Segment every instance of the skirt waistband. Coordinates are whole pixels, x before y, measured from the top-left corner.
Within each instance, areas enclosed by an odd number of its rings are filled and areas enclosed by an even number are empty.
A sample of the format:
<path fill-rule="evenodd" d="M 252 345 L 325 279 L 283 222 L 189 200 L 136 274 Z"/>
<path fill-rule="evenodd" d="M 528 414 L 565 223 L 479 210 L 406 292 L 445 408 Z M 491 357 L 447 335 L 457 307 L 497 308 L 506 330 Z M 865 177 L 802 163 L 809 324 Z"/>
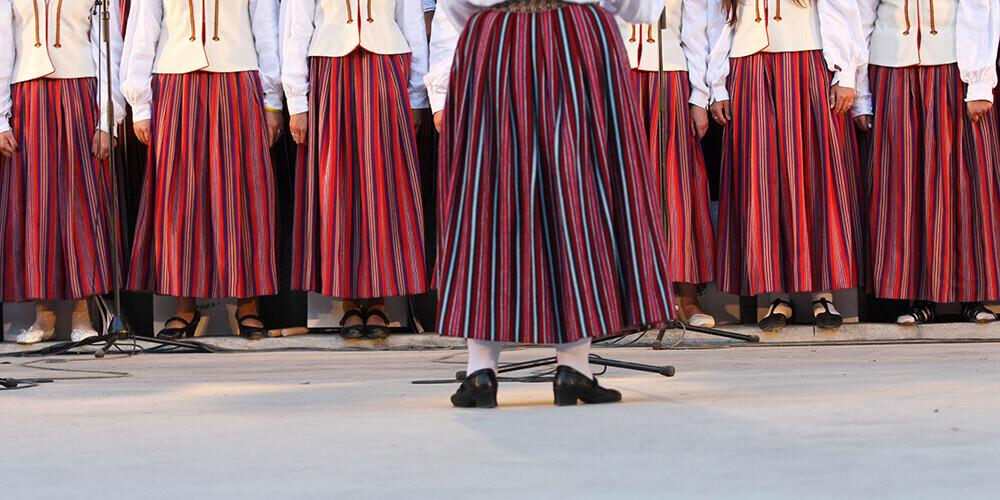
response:
<path fill-rule="evenodd" d="M 549 11 L 558 9 L 573 4 L 562 0 L 507 0 L 507 1 L 488 7 L 486 10 L 505 12 L 522 13 L 532 13 Z M 585 4 L 576 4 L 579 5 L 587 5 Z"/>

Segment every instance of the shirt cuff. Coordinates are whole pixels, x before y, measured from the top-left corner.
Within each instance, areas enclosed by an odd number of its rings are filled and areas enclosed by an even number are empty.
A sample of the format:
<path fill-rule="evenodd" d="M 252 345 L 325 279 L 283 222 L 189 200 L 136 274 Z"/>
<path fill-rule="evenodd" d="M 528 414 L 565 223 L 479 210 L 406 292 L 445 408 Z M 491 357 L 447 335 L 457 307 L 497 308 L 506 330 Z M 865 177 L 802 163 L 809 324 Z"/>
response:
<path fill-rule="evenodd" d="M 698 89 L 692 88 L 690 97 L 689 98 L 689 103 L 703 108 L 708 110 L 710 99 L 710 95 L 702 90 Z"/>
<path fill-rule="evenodd" d="M 264 100 L 265 109 L 280 111 L 283 109 L 283 105 L 280 93 L 265 93 Z"/>
<path fill-rule="evenodd" d="M 151 119 L 151 106 L 148 104 L 143 104 L 138 106 L 133 106 L 133 123 L 137 122 Z"/>
<path fill-rule="evenodd" d="M 989 84 L 983 83 L 975 83 L 970 85 L 969 83 L 965 100 L 966 102 L 975 101 L 980 101 L 978 100 L 993 102 L 993 89 Z"/>
<path fill-rule="evenodd" d="M 711 102 L 727 101 L 731 99 L 728 92 L 724 84 L 718 84 L 713 86 L 711 97 Z"/>
<path fill-rule="evenodd" d="M 11 129 L 8 118 L 4 117 L 0 117 L 0 133 L 4 132 L 11 131 Z"/>
<path fill-rule="evenodd" d="M 287 98 L 289 115 L 294 115 L 310 111 L 309 110 L 308 95 L 302 95 L 298 96 L 291 96 Z"/>
<path fill-rule="evenodd" d="M 839 82 L 840 87 L 854 89 L 856 85 L 856 68 L 849 68 L 851 69 L 837 71 L 835 74 L 834 82 Z"/>
<path fill-rule="evenodd" d="M 873 114 L 872 109 L 872 105 L 870 96 L 866 97 L 856 98 L 852 109 L 852 113 L 855 117 Z"/>
<path fill-rule="evenodd" d="M 428 94 L 431 109 L 433 113 L 436 113 L 443 110 L 445 106 L 446 98 L 446 94 L 438 94 L 433 92 Z"/>

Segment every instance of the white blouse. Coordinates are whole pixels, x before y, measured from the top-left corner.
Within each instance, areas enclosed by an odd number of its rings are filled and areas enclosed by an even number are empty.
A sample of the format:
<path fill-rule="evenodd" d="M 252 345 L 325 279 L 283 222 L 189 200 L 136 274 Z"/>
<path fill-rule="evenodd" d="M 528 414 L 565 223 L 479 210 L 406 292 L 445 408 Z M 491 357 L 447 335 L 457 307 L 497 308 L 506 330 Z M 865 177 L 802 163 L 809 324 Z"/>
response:
<path fill-rule="evenodd" d="M 859 67 L 864 66 L 867 59 L 866 51 L 864 51 L 856 0 L 815 0 L 820 22 L 820 36 L 822 43 L 822 51 L 829 70 L 835 74 L 831 83 L 838 83 L 845 88 L 854 88 L 856 75 Z M 711 86 L 712 100 L 717 101 L 729 100 L 729 94 L 725 84 L 730 71 L 730 57 L 734 27 L 725 21 L 725 15 L 720 6 L 709 10 L 709 15 L 715 18 L 709 21 L 709 26 L 723 26 L 718 39 L 714 45 L 709 58 L 708 80 Z"/>
<path fill-rule="evenodd" d="M 14 31 L 13 7 L 11 0 L 0 0 L 0 132 L 10 131 L 10 118 L 12 113 L 11 79 L 12 81 L 16 55 L 16 35 Z M 103 39 L 100 16 L 94 14 L 91 18 L 90 37 L 90 49 L 97 71 L 97 101 L 100 111 L 99 130 L 107 131 L 109 127 L 107 120 L 107 78 L 106 61 L 107 55 Z M 114 118 L 117 125 L 125 119 L 125 101 L 120 89 L 119 78 L 116 69 L 119 65 L 123 48 L 118 10 L 112 7 L 110 11 L 111 51 L 112 73 L 111 77 Z"/>
<path fill-rule="evenodd" d="M 504 2 L 506 0 L 438 0 L 433 20 L 430 44 L 430 66 L 425 81 L 432 111 L 436 113 L 444 108 L 452 63 L 460 33 L 469 19 L 478 11 Z M 611 13 L 618 16 L 627 22 L 650 24 L 657 22 L 664 7 L 660 0 L 601 0 L 600 5 Z M 564 0 L 570 3 L 586 4 L 595 2 L 594 0 Z"/>
<path fill-rule="evenodd" d="M 288 102 L 290 115 L 308 111 L 309 73 L 309 52 L 314 30 L 314 19 L 316 7 L 316 0 L 284 0 L 285 5 L 284 24 L 282 28 L 282 82 Z M 411 56 L 411 67 L 408 85 L 409 98 L 412 109 L 421 109 L 429 107 L 424 83 L 428 62 L 426 27 L 421 0 L 395 0 L 395 22 L 409 45 Z"/>
<path fill-rule="evenodd" d="M 708 22 L 708 7 L 711 0 L 684 0 L 681 33 L 682 44 L 687 61 L 688 75 L 691 87 L 690 103 L 707 109 L 710 101 L 710 88 L 707 82 L 707 74 L 710 50 L 710 36 Z"/>
<path fill-rule="evenodd" d="M 133 110 L 133 121 L 150 120 L 152 95 L 151 83 L 158 42 L 161 36 L 164 1 L 183 1 L 179 0 L 138 0 L 132 2 L 121 67 L 122 91 Z M 249 0 L 249 15 L 253 40 L 246 40 L 248 44 L 252 43 L 257 55 L 258 70 L 264 95 L 264 103 L 267 109 L 279 110 L 283 107 L 279 64 L 277 29 L 279 0 Z"/>
<path fill-rule="evenodd" d="M 1000 2 L 996 0 L 957 0 L 955 39 L 957 62 L 961 79 L 968 86 L 965 101 L 981 100 L 993 102 L 993 88 L 998 84 L 997 67 L 998 45 L 1000 45 Z M 854 111 L 855 116 L 872 114 L 871 92 L 869 86 L 868 64 L 859 68 L 858 81 Z M 870 50 L 870 43 L 876 24 L 876 15 L 880 0 L 858 0 L 863 34 L 865 38 L 865 48 Z"/>

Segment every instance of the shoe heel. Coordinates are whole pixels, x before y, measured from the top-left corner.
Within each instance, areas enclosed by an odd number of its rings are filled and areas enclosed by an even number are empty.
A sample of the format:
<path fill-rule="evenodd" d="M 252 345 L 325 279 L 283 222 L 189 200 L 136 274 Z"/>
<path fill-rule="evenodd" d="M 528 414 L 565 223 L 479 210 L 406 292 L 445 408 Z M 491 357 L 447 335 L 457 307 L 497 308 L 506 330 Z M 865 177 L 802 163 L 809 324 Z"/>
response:
<path fill-rule="evenodd" d="M 577 405 L 579 399 L 577 394 L 575 392 L 563 391 L 555 391 L 555 406 L 572 406 Z"/>
<path fill-rule="evenodd" d="M 496 391 L 490 391 L 490 392 L 478 394 L 474 397 L 475 406 L 479 408 L 494 408 L 497 406 Z"/>

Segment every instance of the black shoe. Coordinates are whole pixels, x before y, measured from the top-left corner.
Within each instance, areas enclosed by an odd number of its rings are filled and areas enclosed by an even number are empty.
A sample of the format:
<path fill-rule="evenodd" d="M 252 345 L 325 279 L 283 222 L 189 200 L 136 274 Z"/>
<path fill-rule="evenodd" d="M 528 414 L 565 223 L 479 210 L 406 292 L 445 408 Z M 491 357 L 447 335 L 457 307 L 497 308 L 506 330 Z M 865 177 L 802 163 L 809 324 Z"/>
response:
<path fill-rule="evenodd" d="M 340 336 L 345 339 L 357 339 L 363 337 L 365 328 L 364 321 L 365 317 L 363 312 L 358 308 L 346 310 L 340 322 L 341 327 L 340 332 Z M 362 323 L 349 326 L 344 326 L 348 319 L 355 316 L 362 319 Z"/>
<path fill-rule="evenodd" d="M 788 306 L 793 311 L 792 315 L 794 316 L 794 312 L 793 305 L 789 302 L 779 298 L 774 300 L 771 304 L 767 315 L 758 322 L 758 326 L 762 332 L 769 332 L 778 330 L 786 326 L 787 322 L 790 318 L 780 313 L 775 312 L 776 308 L 783 304 Z"/>
<path fill-rule="evenodd" d="M 365 319 L 364 334 L 365 338 L 374 339 L 383 339 L 389 336 L 390 331 L 388 325 L 389 320 L 384 312 L 379 309 L 372 309 L 367 312 Z M 374 316 L 380 317 L 386 324 L 381 325 L 367 325 L 368 319 Z"/>
<path fill-rule="evenodd" d="M 962 309 L 963 315 L 967 321 L 980 324 L 989 323 L 996 320 L 997 316 L 985 307 L 982 302 L 970 302 L 968 303 L 964 303 Z M 983 313 L 988 313 L 988 319 L 979 319 L 979 315 Z"/>
<path fill-rule="evenodd" d="M 553 383 L 553 388 L 555 404 L 559 406 L 565 406 L 576 405 L 578 400 L 590 404 L 621 402 L 622 396 L 619 391 L 600 386 L 596 378 L 589 378 L 571 367 L 561 365 L 557 368 Z"/>
<path fill-rule="evenodd" d="M 815 315 L 816 323 L 817 327 L 824 330 L 834 330 L 839 328 L 843 324 L 843 319 L 841 315 L 831 312 L 830 307 L 832 304 L 825 298 L 821 298 L 813 302 L 814 306 L 818 304 L 824 308 L 824 312 Z"/>
<path fill-rule="evenodd" d="M 495 372 L 491 369 L 488 368 L 479 370 L 467 375 L 457 392 L 451 396 L 451 401 L 455 407 L 471 408 L 473 407 L 484 408 L 493 408 L 497 406 L 497 380 Z"/>
<path fill-rule="evenodd" d="M 263 326 L 249 326 L 244 324 L 244 321 L 249 320 L 255 320 L 259 322 L 263 325 L 263 321 L 259 316 L 250 314 L 241 317 L 237 316 L 237 320 L 239 329 L 239 336 L 252 340 L 259 340 L 265 338 L 268 334 L 267 329 Z"/>
<path fill-rule="evenodd" d="M 192 319 L 188 321 L 180 317 L 173 317 L 167 320 L 165 324 L 173 322 L 179 322 L 185 325 L 179 328 L 162 328 L 155 336 L 155 338 L 162 339 L 173 340 L 183 338 L 195 337 L 194 336 L 201 319 L 200 311 L 196 310 Z"/>
<path fill-rule="evenodd" d="M 916 301 L 908 311 L 897 318 L 897 324 L 901 326 L 913 326 L 923 324 L 932 321 L 935 316 L 934 304 L 928 301 Z"/>

